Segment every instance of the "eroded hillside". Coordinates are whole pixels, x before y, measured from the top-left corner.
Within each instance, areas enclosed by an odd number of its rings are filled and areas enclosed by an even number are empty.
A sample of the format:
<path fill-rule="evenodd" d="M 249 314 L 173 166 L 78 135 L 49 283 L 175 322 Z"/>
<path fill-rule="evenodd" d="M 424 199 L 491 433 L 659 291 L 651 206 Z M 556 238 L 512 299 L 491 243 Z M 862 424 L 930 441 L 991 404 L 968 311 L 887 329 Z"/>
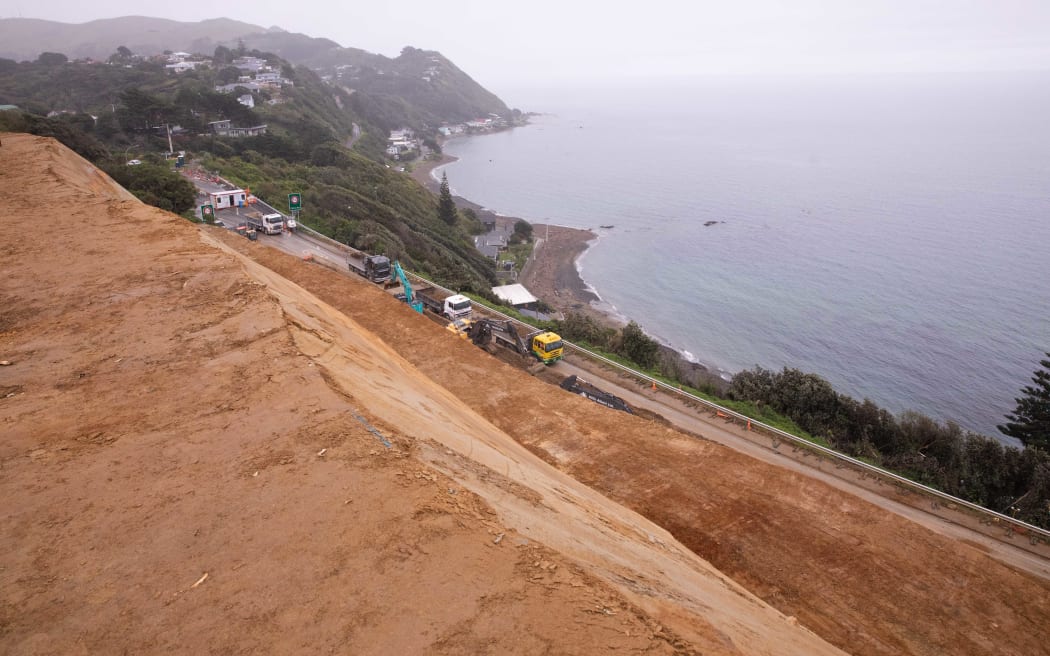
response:
<path fill-rule="evenodd" d="M 726 578 L 659 528 L 544 463 L 354 320 L 287 278 L 231 249 L 220 231 L 203 233 L 191 224 L 132 199 L 82 159 L 48 138 L 4 134 L 0 148 L 0 183 L 9 192 L 9 209 L 34 227 L 3 241 L 0 295 L 0 413 L 0 517 L 0 645 L 9 653 L 77 653 L 246 651 L 385 653 L 786 653 L 836 653 L 835 649 Z M 394 321 L 415 320 L 390 300 Z"/>
<path fill-rule="evenodd" d="M 0 645 L 12 653 L 249 651 L 384 653 L 589 653 L 823 654 L 1044 653 L 1049 586 L 980 553 L 818 482 L 645 420 L 616 413 L 553 388 L 461 341 L 372 286 L 213 228 L 205 229 L 139 204 L 74 154 L 48 139 L 2 135 L 0 181 L 22 226 L 0 245 L 0 361 L 0 463 Z"/>

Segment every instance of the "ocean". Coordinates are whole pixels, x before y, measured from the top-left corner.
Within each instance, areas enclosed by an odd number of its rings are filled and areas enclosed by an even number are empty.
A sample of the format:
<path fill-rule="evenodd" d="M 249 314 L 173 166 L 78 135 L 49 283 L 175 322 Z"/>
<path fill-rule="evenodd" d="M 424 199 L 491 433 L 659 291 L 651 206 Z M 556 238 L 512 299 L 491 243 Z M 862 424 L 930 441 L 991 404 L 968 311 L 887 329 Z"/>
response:
<path fill-rule="evenodd" d="M 612 312 L 636 320 L 648 334 L 725 375 L 758 365 L 768 368 L 792 367 L 824 376 L 841 392 L 871 400 L 892 411 L 914 410 L 1001 439 L 997 429 L 1050 343 L 1050 73 L 1020 73 L 802 78 L 709 79 L 562 90 L 532 89 L 513 99 L 536 113 L 529 126 L 494 134 L 453 139 L 443 149 L 460 160 L 444 167 L 454 192 L 499 213 L 595 231 L 600 236 L 579 261 L 580 273 Z"/>

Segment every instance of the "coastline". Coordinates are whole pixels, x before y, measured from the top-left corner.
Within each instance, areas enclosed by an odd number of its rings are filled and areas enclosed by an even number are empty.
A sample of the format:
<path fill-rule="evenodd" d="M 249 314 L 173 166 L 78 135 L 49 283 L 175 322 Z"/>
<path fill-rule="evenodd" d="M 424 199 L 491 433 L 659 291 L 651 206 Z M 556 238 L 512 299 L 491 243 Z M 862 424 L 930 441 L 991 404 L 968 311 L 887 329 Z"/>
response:
<path fill-rule="evenodd" d="M 602 325 L 617 329 L 624 327 L 631 320 L 602 307 L 602 299 L 583 279 L 577 266 L 578 259 L 599 239 L 599 234 L 591 230 L 531 222 L 535 244 L 533 252 L 517 280 L 535 296 L 563 315 L 574 313 L 590 317 Z M 685 354 L 670 346 L 660 343 L 661 370 L 676 372 L 679 379 L 695 387 L 703 386 L 724 389 L 729 382 L 703 364 L 688 359 Z M 411 174 L 414 179 L 434 194 L 439 193 L 440 182 L 431 174 L 437 169 L 458 160 L 453 156 L 443 154 L 440 159 L 423 162 L 413 168 Z M 500 225 L 512 225 L 522 218 L 497 214 L 462 196 L 452 195 L 458 208 L 472 208 L 482 221 L 494 221 Z"/>
<path fill-rule="evenodd" d="M 517 281 L 550 306 L 563 313 L 574 312 L 587 314 L 617 328 L 624 324 L 610 314 L 601 311 L 592 305 L 601 300 L 581 277 L 577 268 L 577 260 L 599 236 L 588 230 L 531 222 L 536 245 L 533 253 Z M 440 159 L 423 162 L 413 168 L 411 176 L 434 194 L 438 193 L 440 184 L 432 175 L 433 171 L 458 160 L 451 155 L 443 155 Z M 497 214 L 468 199 L 453 195 L 457 207 L 473 209 L 482 221 L 494 221 L 500 225 L 512 225 L 523 218 Z"/>

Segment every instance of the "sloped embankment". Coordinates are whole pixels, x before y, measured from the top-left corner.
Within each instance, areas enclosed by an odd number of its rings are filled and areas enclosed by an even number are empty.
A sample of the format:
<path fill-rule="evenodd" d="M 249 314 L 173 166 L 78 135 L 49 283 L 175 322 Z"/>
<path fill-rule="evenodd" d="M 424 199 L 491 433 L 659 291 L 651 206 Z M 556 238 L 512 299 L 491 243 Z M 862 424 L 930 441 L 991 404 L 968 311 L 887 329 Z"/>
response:
<path fill-rule="evenodd" d="M 0 640 L 12 653 L 270 651 L 384 653 L 593 653 L 597 652 L 836 653 L 834 649 L 728 580 L 660 529 L 543 463 L 370 331 L 284 277 L 216 244 L 229 236 L 216 232 L 207 245 L 190 223 L 136 202 L 76 155 L 48 139 L 5 134 L 0 152 L 0 182 L 22 227 L 0 245 L 0 358 L 11 363 L 0 368 L 0 519 Z M 401 332 L 420 349 L 450 349 L 445 357 L 460 358 L 458 341 L 434 347 L 431 334 Z M 390 300 L 391 323 L 416 321 Z M 283 265 L 312 268 L 289 258 Z"/>
<path fill-rule="evenodd" d="M 850 654 L 1033 654 L 1046 652 L 1045 628 L 1050 622 L 1050 586 L 1045 580 L 992 559 L 972 543 L 948 538 L 815 479 L 753 459 L 735 451 L 652 422 L 614 412 L 529 377 L 468 344 L 451 339 L 443 328 L 421 318 L 372 286 L 233 237 L 228 243 L 270 270 L 302 286 L 355 321 L 478 414 L 559 469 L 670 531 L 674 538 L 770 604 Z"/>

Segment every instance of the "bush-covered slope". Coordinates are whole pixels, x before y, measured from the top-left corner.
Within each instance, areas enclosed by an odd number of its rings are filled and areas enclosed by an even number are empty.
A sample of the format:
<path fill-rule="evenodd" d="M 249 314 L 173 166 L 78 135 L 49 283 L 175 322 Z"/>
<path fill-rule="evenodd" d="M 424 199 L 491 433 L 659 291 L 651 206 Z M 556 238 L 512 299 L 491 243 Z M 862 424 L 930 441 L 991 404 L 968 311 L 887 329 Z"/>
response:
<path fill-rule="evenodd" d="M 435 197 L 407 176 L 344 146 L 356 122 L 373 135 L 381 130 L 355 112 L 347 91 L 325 84 L 316 73 L 305 67 L 295 67 L 272 54 L 251 51 L 244 53 L 264 58 L 292 84 L 251 92 L 255 105 L 252 109 L 236 101 L 247 89 L 222 94 L 214 89 L 224 73 L 223 64 L 175 75 L 153 60 L 106 64 L 77 62 L 57 63 L 0 61 L 0 103 L 16 104 L 38 114 L 0 116 L 0 123 L 58 137 L 109 170 L 119 170 L 129 158 L 145 158 L 160 163 L 169 148 L 168 129 L 172 128 L 172 146 L 233 181 L 250 187 L 261 198 L 277 205 L 291 190 L 304 193 L 306 223 L 353 246 L 403 259 L 407 266 L 428 273 L 451 286 L 487 295 L 494 275 L 492 263 L 477 252 L 464 230 L 438 221 Z M 209 123 L 228 119 L 240 127 L 267 125 L 266 135 L 247 137 L 225 137 L 212 134 Z M 151 194 L 144 188 L 137 194 L 160 205 L 167 194 Z M 67 112 L 49 119 L 38 115 L 50 111 Z M 175 209 L 180 203 L 166 202 L 162 206 Z"/>

